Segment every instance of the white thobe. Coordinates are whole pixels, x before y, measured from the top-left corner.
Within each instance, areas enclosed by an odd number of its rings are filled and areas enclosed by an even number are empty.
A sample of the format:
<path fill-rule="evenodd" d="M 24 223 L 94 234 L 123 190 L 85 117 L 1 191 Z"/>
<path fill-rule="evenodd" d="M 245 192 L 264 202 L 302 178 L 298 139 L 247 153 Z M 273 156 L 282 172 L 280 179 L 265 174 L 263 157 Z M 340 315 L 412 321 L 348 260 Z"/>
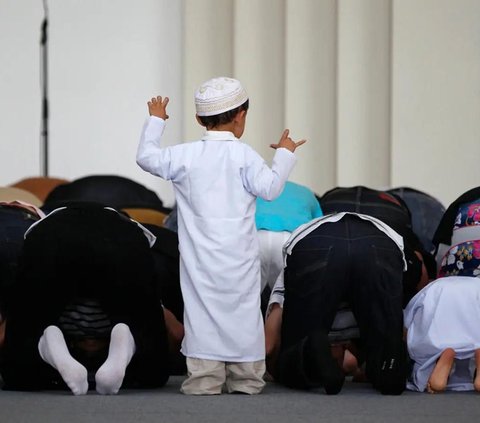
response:
<path fill-rule="evenodd" d="M 164 120 L 150 116 L 144 127 L 137 154 L 137 163 L 146 171 L 172 181 L 178 208 L 178 229 L 180 256 L 180 279 L 185 308 L 184 319 L 185 335 L 182 345 L 182 353 L 188 357 L 229 362 L 250 362 L 265 359 L 264 333 L 260 305 L 260 273 L 259 250 L 255 224 L 255 200 L 257 196 L 269 200 L 276 198 L 281 192 L 296 159 L 293 153 L 283 148 L 277 149 L 270 169 L 252 148 L 238 140 L 231 132 L 219 131 L 207 131 L 204 137 L 199 141 L 161 148 L 160 143 L 165 124 Z"/>
<path fill-rule="evenodd" d="M 451 276 L 438 279 L 425 287 L 411 299 L 404 312 L 404 323 L 407 330 L 407 344 L 410 357 L 414 360 L 414 366 L 411 378 L 407 385 L 409 389 L 421 391 L 425 390 L 430 376 L 439 357 L 446 348 L 454 348 L 456 361 L 447 385 L 448 390 L 473 390 L 473 363 L 475 350 L 480 348 L 480 283 L 479 278 L 471 277 Z"/>

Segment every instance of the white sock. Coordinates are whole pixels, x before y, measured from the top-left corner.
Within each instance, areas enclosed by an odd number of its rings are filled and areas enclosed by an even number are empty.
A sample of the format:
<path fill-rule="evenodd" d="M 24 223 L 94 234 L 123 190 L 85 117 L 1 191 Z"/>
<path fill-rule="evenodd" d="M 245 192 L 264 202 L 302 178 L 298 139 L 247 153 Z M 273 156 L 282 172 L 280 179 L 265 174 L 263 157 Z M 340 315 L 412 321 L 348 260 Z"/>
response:
<path fill-rule="evenodd" d="M 129 328 L 126 324 L 119 323 L 112 329 L 108 356 L 105 362 L 98 370 L 95 376 L 96 384 L 96 389 L 99 394 L 117 394 L 123 382 L 127 366 L 135 352 L 136 347 L 134 339 Z"/>
<path fill-rule="evenodd" d="M 38 345 L 39 352 L 42 359 L 58 371 L 64 381 L 71 390 L 74 395 L 83 395 L 87 393 L 88 389 L 88 373 L 85 367 L 71 356 L 65 341 L 63 334 L 59 328 L 55 326 L 50 326 L 45 329 L 44 333 L 40 339 Z"/>

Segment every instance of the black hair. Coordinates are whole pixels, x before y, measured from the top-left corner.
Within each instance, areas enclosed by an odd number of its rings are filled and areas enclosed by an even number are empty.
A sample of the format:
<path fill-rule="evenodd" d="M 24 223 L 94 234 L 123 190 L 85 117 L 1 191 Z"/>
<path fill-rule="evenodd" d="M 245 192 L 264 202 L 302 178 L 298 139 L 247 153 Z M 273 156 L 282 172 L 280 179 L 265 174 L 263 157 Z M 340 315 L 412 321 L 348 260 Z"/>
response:
<path fill-rule="evenodd" d="M 202 125 L 206 127 L 207 129 L 211 129 L 221 125 L 227 124 L 233 121 L 233 120 L 238 113 L 243 110 L 247 111 L 249 107 L 249 100 L 247 99 L 244 103 L 237 107 L 231 110 L 221 113 L 217 115 L 209 116 L 197 116 Z"/>

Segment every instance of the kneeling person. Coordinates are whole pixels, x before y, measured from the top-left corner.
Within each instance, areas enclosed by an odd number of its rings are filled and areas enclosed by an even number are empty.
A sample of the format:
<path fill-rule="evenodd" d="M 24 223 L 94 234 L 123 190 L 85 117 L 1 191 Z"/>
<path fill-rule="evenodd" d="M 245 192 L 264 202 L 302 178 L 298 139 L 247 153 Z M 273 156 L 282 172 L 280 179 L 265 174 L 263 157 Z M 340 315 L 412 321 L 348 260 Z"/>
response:
<path fill-rule="evenodd" d="M 385 394 L 400 394 L 406 387 L 406 348 L 403 340 L 402 279 L 406 263 L 403 252 L 403 239 L 385 223 L 370 216 L 353 213 L 339 213 L 314 220 L 298 228 L 284 246 L 286 267 L 273 289 L 266 323 L 267 363 L 275 361 L 269 368 L 276 380 L 290 387 L 304 389 L 323 387 L 328 394 L 336 394 L 341 390 L 344 380 L 343 371 L 331 354 L 332 328 L 339 306 L 344 302 L 348 303 L 358 324 L 358 334 L 348 333 L 350 328 L 344 328 L 344 334 L 349 338 L 360 337 L 357 341 L 366 364 L 366 375 L 376 389 Z"/>
<path fill-rule="evenodd" d="M 143 388 L 164 386 L 168 378 L 168 344 L 163 310 L 156 288 L 154 260 L 149 247 L 155 238 L 151 233 L 115 210 L 95 204 L 78 204 L 55 210 L 27 231 L 19 266 L 18 279 L 8 318 L 1 372 L 5 384 L 4 389 L 27 390 L 68 388 L 76 395 L 87 393 L 90 382 L 100 394 L 116 394 L 121 387 Z"/>

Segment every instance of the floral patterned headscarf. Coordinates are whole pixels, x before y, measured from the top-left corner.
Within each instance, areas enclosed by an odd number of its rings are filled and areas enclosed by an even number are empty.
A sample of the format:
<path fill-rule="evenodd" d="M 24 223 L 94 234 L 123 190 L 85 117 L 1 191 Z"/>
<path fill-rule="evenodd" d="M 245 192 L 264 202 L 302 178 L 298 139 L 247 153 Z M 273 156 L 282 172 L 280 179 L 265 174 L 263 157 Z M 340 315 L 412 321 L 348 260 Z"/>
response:
<path fill-rule="evenodd" d="M 457 215 L 455 220 L 453 229 L 456 230 L 464 227 L 480 225 L 480 201 L 476 201 L 469 203 L 465 204 L 459 207 Z"/>
<path fill-rule="evenodd" d="M 479 200 L 461 205 L 458 209 L 453 229 L 455 231 L 464 228 L 478 226 L 479 232 L 479 238 L 460 243 L 451 247 L 444 256 L 441 263 L 441 267 L 439 271 L 439 277 L 448 276 L 467 276 L 480 277 L 480 201 Z"/>
<path fill-rule="evenodd" d="M 480 240 L 475 240 L 462 243 L 454 246 L 449 249 L 443 258 L 442 261 L 438 276 L 440 277 L 451 276 L 467 276 L 480 277 Z"/>

